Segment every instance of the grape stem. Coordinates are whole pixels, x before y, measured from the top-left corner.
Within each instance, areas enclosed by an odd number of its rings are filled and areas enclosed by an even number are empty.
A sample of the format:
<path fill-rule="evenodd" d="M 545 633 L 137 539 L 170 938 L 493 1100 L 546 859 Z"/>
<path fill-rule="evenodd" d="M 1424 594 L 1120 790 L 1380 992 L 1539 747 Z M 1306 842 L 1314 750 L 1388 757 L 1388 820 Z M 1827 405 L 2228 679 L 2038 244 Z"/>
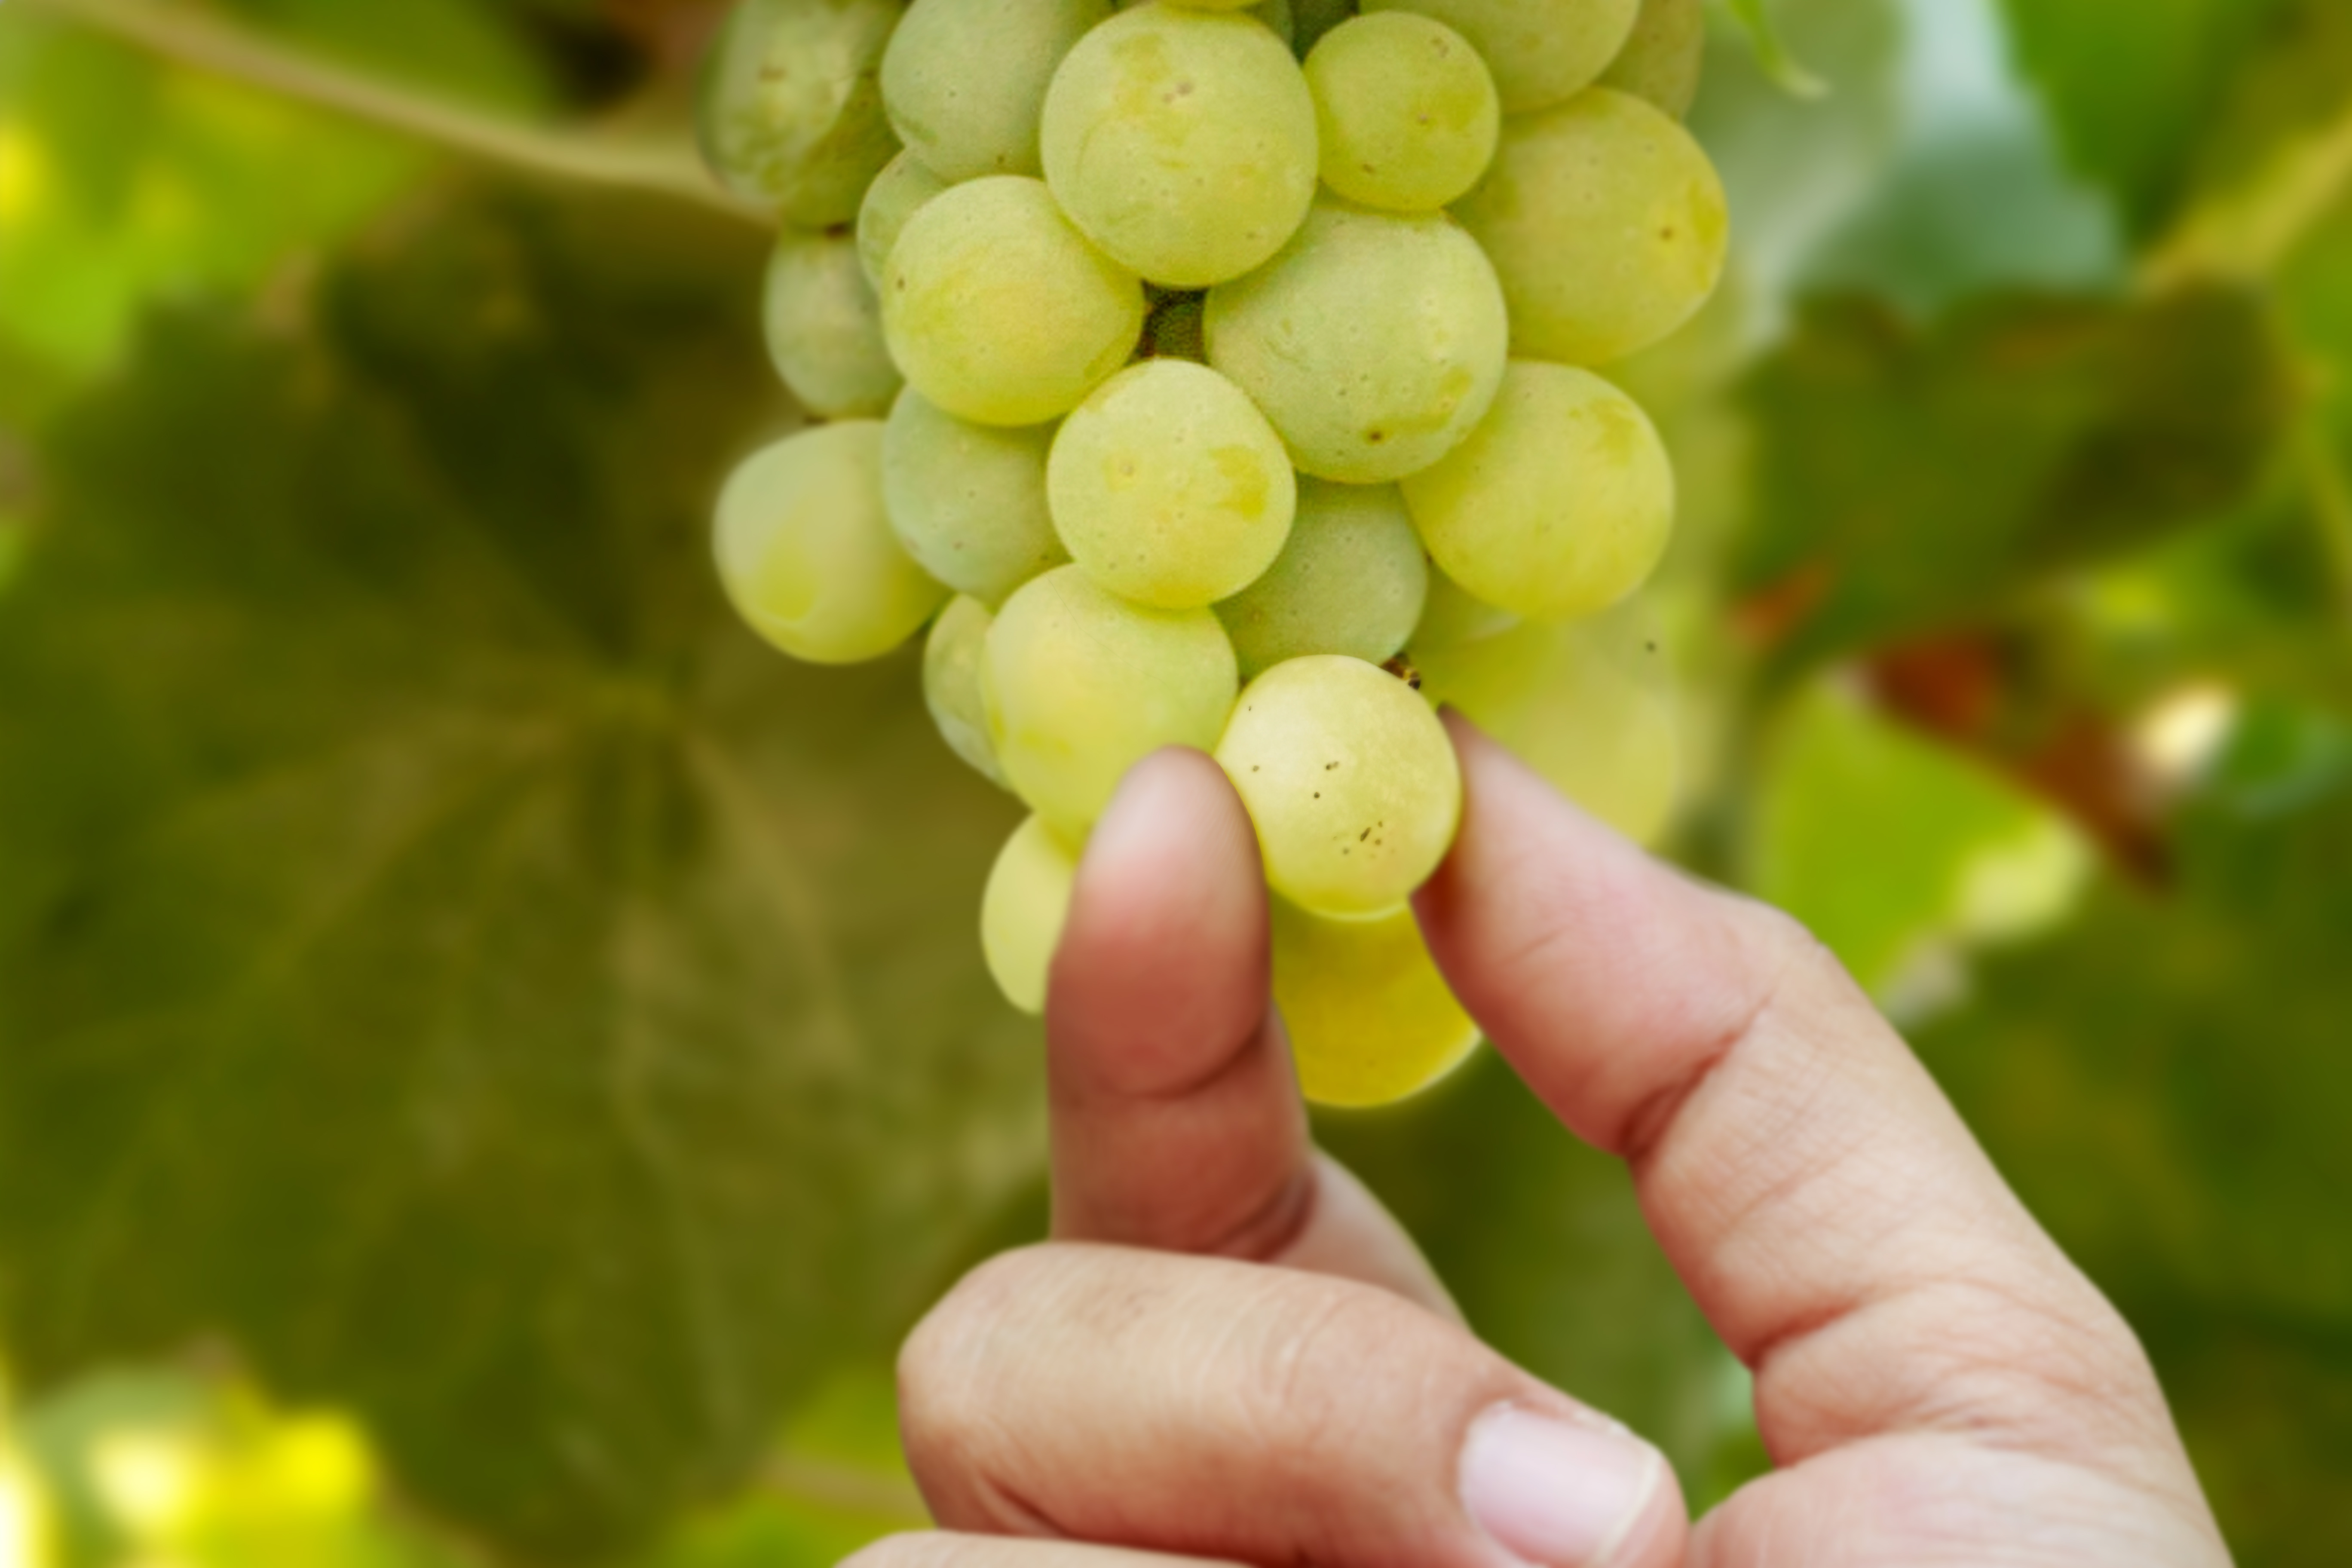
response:
<path fill-rule="evenodd" d="M 301 54 L 212 16 L 153 0 L 16 0 L 20 6 L 91 29 L 163 58 L 268 90 L 475 158 L 541 176 L 641 191 L 685 202 L 771 227 L 772 216 L 730 195 L 707 175 L 690 149 L 674 143 L 626 142 L 606 136 L 525 125 L 371 78 Z"/>

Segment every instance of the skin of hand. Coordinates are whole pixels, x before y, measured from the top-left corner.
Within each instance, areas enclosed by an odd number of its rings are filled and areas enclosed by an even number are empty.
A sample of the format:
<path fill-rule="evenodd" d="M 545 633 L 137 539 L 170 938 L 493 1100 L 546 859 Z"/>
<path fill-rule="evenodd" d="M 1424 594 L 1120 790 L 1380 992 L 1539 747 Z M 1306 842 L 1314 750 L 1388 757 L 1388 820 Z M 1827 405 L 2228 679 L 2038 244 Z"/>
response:
<path fill-rule="evenodd" d="M 1573 1133 L 1628 1161 L 1648 1222 L 1718 1333 L 1756 1375 L 1757 1418 L 1776 1468 L 1694 1526 L 1672 1472 L 1650 1445 L 1479 1343 L 1403 1232 L 1347 1173 L 1314 1152 L 1269 989 L 1266 912 L 1251 825 L 1214 764 L 1194 752 L 1165 752 L 1138 768 L 1092 838 L 1055 970 L 1049 1012 L 1055 1240 L 993 1260 L 968 1277 L 912 1335 L 900 1362 L 902 1423 L 911 1465 L 940 1528 L 869 1547 L 855 1568 L 1144 1568 L 1173 1559 L 1349 1568 L 2221 1568 L 2230 1559 L 2133 1332 L 2023 1210 L 1911 1052 L 1822 948 L 1781 914 L 1685 879 L 1582 815 L 1468 724 L 1449 717 L 1466 781 L 1460 843 L 1416 906 L 1438 962 L 1492 1042 Z"/>

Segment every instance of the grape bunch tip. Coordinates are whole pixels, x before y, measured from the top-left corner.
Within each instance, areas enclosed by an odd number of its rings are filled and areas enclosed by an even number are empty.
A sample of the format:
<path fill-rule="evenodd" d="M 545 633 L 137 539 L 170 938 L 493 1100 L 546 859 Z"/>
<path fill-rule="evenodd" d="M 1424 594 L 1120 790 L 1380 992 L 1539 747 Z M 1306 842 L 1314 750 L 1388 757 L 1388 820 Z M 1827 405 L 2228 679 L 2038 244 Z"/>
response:
<path fill-rule="evenodd" d="M 1672 807 L 1677 763 L 1672 684 L 1643 586 L 1664 554 L 1675 512 L 1675 477 L 1656 426 L 1604 372 L 1686 324 L 1718 286 L 1728 237 L 1723 185 L 1684 125 L 1705 53 L 1701 0 L 740 0 L 714 43 L 698 105 L 701 144 L 718 179 L 783 223 L 765 287 L 763 330 L 779 375 L 816 423 L 749 457 L 724 488 L 714 541 L 720 580 L 745 622 L 782 653 L 821 664 L 877 658 L 924 633 L 924 698 L 950 750 L 1029 808 L 986 883 L 980 928 L 987 966 L 1013 1006 L 1041 1012 L 1087 837 L 1131 765 L 1168 745 L 1213 754 L 1251 816 L 1270 889 L 1275 992 L 1307 1095 L 1330 1106 L 1379 1106 L 1423 1091 L 1466 1058 L 1480 1037 L 1424 946 L 1408 900 L 1447 855 L 1463 814 L 1463 780 L 1437 707 L 1467 712 L 1578 802 L 1637 837 L 1654 834 Z"/>

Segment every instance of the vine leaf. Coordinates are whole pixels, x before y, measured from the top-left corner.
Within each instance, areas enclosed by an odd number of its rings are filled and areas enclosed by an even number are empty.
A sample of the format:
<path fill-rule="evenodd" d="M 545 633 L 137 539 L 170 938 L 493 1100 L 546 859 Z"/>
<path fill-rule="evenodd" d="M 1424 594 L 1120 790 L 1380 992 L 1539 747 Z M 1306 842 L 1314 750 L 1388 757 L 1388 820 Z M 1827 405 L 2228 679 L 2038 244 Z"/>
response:
<path fill-rule="evenodd" d="M 409 212 L 328 275 L 304 323 L 279 300 L 266 327 L 184 313 L 149 329 L 131 374 L 64 418 L 42 453 L 46 500 L 0 625 L 0 1310 L 16 1368 L 43 1386 L 119 1359 L 226 1342 L 283 1396 L 354 1408 L 416 1499 L 523 1558 L 578 1563 L 619 1552 L 752 1472 L 786 1410 L 847 1354 L 877 1352 L 919 1308 L 967 1228 L 1039 1167 L 1035 1039 L 990 992 L 971 927 L 981 879 L 1014 814 L 938 745 L 904 658 L 843 673 L 795 668 L 740 632 L 711 583 L 706 513 L 728 463 L 787 418 L 758 350 L 755 252 L 708 221 L 611 201 L 573 209 L 509 196 Z"/>

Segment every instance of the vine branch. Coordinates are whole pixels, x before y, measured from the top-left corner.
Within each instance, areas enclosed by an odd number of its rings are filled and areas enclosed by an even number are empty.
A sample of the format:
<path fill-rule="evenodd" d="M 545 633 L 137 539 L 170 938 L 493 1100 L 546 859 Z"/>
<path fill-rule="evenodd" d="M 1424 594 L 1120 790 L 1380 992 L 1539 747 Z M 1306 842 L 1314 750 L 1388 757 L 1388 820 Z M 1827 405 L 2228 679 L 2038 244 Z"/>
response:
<path fill-rule="evenodd" d="M 676 146 L 624 143 L 597 134 L 536 128 L 430 97 L 300 54 L 213 16 L 158 0 L 16 0 L 19 6 L 95 30 L 161 58 L 266 89 L 488 163 L 551 178 L 637 190 L 689 203 L 752 223 L 772 225 L 771 216 L 729 195 L 710 180 L 690 151 Z"/>
<path fill-rule="evenodd" d="M 2352 106 L 2333 120 L 2280 148 L 2252 178 L 2195 205 L 2147 260 L 2143 276 L 2147 285 L 2159 289 L 2200 278 L 2258 281 L 2274 275 L 2352 190 Z"/>

